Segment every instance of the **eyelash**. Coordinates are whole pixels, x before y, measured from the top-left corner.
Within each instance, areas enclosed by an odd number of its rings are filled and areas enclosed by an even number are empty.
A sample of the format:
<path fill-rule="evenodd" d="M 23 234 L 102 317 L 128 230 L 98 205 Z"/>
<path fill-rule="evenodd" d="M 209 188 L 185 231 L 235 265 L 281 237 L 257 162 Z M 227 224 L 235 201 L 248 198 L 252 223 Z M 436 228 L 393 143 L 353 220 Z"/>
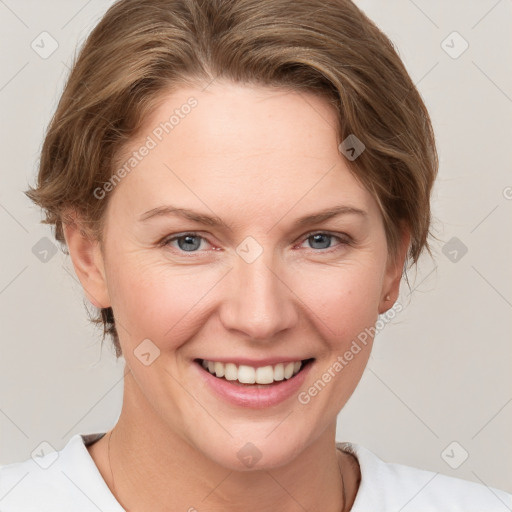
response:
<path fill-rule="evenodd" d="M 309 233 L 302 238 L 302 243 L 306 241 L 311 237 L 315 235 L 326 235 L 329 237 L 337 239 L 340 243 L 336 246 L 325 249 L 309 249 L 312 251 L 319 253 L 332 253 L 347 245 L 351 245 L 353 241 L 351 237 L 344 233 L 338 233 L 337 235 L 323 231 L 315 231 L 310 233 Z M 204 240 L 208 240 L 196 232 L 185 232 L 166 237 L 158 244 L 164 247 L 170 246 L 170 243 L 176 240 L 190 236 L 197 237 Z M 180 255 L 184 255 L 187 257 L 193 257 L 203 251 L 184 251 L 178 248 L 173 248 L 178 251 Z"/>

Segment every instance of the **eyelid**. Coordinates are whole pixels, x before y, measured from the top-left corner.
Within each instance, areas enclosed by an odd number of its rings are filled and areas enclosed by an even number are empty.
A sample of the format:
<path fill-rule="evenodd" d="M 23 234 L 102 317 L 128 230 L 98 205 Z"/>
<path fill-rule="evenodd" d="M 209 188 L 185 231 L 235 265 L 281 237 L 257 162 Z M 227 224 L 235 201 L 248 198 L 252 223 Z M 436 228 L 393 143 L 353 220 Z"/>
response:
<path fill-rule="evenodd" d="M 345 233 L 337 233 L 331 232 L 327 230 L 315 230 L 301 236 L 298 243 L 302 243 L 309 238 L 317 234 L 321 234 L 331 236 L 329 237 L 337 238 L 340 242 L 338 245 L 324 249 L 317 249 L 309 248 L 309 250 L 318 253 L 328 253 L 334 251 L 339 247 L 353 244 L 354 240 L 352 237 Z"/>
<path fill-rule="evenodd" d="M 339 239 L 347 243 L 351 242 L 354 240 L 347 233 L 333 232 L 332 232 L 328 230 L 315 230 L 301 236 L 302 241 L 303 240 L 307 240 L 306 239 L 317 234 L 323 234 L 331 236 Z"/>
<path fill-rule="evenodd" d="M 162 246 L 164 247 L 168 245 L 173 241 L 180 238 L 187 236 L 192 236 L 200 238 L 206 241 L 211 245 L 206 235 L 200 234 L 203 232 L 197 231 L 186 231 L 184 232 L 180 232 L 166 236 L 157 243 L 158 246 Z M 182 253 L 186 253 L 186 251 L 179 251 Z"/>

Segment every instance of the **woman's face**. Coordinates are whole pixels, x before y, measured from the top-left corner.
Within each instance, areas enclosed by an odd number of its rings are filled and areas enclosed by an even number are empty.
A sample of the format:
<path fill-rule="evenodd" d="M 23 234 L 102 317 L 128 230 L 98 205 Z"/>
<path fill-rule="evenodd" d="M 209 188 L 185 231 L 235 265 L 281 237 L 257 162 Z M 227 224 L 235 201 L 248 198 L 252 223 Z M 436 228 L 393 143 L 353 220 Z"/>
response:
<path fill-rule="evenodd" d="M 397 296 L 403 261 L 394 267 L 388 264 L 385 231 L 377 203 L 350 173 L 336 137 L 336 114 L 324 100 L 313 95 L 217 82 L 204 90 L 183 88 L 169 95 L 146 122 L 142 135 L 128 146 L 124 176 L 109 193 L 103 259 L 104 283 L 84 283 L 91 296 L 106 297 L 113 309 L 127 367 L 137 385 L 138 400 L 146 400 L 160 424 L 220 465 L 240 470 L 249 467 L 245 455 L 261 458 L 259 466 L 281 466 L 335 425 L 337 415 L 354 391 L 369 357 L 372 339 L 367 333 L 382 312 L 390 308 Z M 255 368 L 313 359 L 295 378 L 280 378 L 280 370 L 241 371 L 237 376 L 284 379 L 258 388 L 208 374 L 199 360 L 239 364 Z M 307 223 L 299 219 L 342 207 L 355 209 Z M 180 211 L 216 220 L 202 221 Z M 167 208 L 168 214 L 154 214 L 157 208 Z"/>

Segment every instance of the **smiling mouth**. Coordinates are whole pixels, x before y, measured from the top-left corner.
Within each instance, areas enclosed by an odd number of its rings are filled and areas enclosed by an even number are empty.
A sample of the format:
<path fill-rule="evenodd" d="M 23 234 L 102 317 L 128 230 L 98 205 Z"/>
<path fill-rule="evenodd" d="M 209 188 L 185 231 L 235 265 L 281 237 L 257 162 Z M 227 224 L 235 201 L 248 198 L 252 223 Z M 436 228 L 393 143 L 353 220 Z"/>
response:
<path fill-rule="evenodd" d="M 255 368 L 247 365 L 239 365 L 232 363 L 225 363 L 200 359 L 193 360 L 203 369 L 218 379 L 229 381 L 233 384 L 245 386 L 253 386 L 264 387 L 277 384 L 284 381 L 290 380 L 303 370 L 307 366 L 313 362 L 315 358 L 310 358 L 294 362 L 282 363 Z"/>

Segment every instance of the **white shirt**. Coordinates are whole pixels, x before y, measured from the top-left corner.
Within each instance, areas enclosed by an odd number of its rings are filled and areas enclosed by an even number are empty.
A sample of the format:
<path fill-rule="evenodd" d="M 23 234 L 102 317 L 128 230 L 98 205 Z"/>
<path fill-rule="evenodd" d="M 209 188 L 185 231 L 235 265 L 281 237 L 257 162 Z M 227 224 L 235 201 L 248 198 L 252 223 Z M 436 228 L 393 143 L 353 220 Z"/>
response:
<path fill-rule="evenodd" d="M 47 452 L 42 448 L 42 455 L 17 463 L 0 466 L 0 512 L 125 512 L 107 486 L 86 447 L 105 433 L 93 434 L 75 434 L 60 451 Z M 512 508 L 512 494 L 480 484 L 399 464 L 385 462 L 369 450 L 360 445 L 345 442 L 336 444 L 338 448 L 354 454 L 360 465 L 361 481 L 351 512 L 510 512 Z"/>

